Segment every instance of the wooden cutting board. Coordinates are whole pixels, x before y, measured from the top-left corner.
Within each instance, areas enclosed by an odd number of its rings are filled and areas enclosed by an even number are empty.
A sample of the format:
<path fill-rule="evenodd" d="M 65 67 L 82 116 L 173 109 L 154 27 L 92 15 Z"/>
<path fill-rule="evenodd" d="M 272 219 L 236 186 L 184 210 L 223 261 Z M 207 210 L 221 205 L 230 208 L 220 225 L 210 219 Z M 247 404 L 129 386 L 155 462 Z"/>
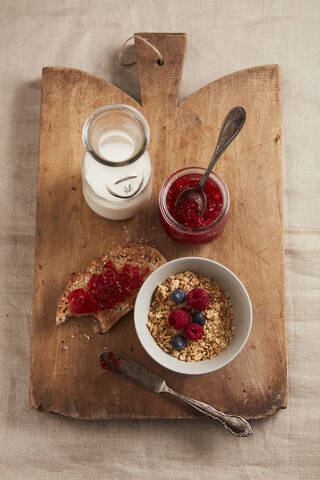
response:
<path fill-rule="evenodd" d="M 286 406 L 287 397 L 284 292 L 280 79 L 279 66 L 273 65 L 256 67 L 234 73 L 209 84 L 178 105 L 178 95 L 186 43 L 185 34 L 164 34 L 142 33 L 164 55 L 164 65 L 158 65 L 153 51 L 140 39 L 135 37 L 142 106 L 121 90 L 99 78 L 79 70 L 55 67 L 43 68 L 42 84 L 38 194 L 30 384 L 30 406 L 36 409 L 84 419 L 132 418 L 191 418 L 198 415 L 191 408 L 167 396 L 158 396 L 101 369 L 98 362 L 98 353 L 105 349 L 118 351 L 132 358 L 165 378 L 171 387 L 190 396 L 209 403 L 221 410 L 253 418 L 264 417 Z M 230 365 L 212 374 L 194 377 L 175 374 L 157 365 L 142 349 L 135 334 L 132 313 L 119 321 L 107 335 L 101 335 L 93 318 L 73 319 L 59 327 L 55 327 L 55 313 L 58 299 L 68 279 L 70 272 L 83 270 L 91 259 L 101 256 L 111 246 L 127 241 L 144 242 L 157 247 L 168 260 L 188 255 L 201 256 L 219 261 L 235 272 L 245 284 L 253 303 L 253 329 L 245 349 Z M 113 103 L 125 103 L 142 110 L 151 128 L 150 152 L 154 163 L 153 198 L 142 213 L 127 221 L 109 221 L 98 216 L 90 210 L 83 199 L 81 185 L 81 166 L 84 150 L 81 139 L 81 130 L 86 117 L 97 107 Z M 157 201 L 160 186 L 170 173 L 180 168 L 195 165 L 206 166 L 212 154 L 222 122 L 227 112 L 236 105 L 243 105 L 247 112 L 247 122 L 239 137 L 233 142 L 217 165 L 216 171 L 228 185 L 231 197 L 231 213 L 225 232 L 217 241 L 204 246 L 187 247 L 176 244 L 163 232 L 158 218 Z"/>

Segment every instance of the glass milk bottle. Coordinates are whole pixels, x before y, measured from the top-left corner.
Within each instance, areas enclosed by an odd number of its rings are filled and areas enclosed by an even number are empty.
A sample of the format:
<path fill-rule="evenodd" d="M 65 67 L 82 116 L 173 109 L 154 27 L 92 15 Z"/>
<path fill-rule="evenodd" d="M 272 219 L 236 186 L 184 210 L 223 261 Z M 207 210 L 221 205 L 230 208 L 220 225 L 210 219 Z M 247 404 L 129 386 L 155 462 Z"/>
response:
<path fill-rule="evenodd" d="M 147 150 L 150 136 L 149 126 L 143 115 L 136 109 L 127 105 L 118 104 L 104 106 L 96 110 L 87 118 L 82 131 L 83 141 L 87 151 L 84 156 L 82 173 L 84 198 L 91 209 L 99 215 L 112 220 L 121 220 L 129 218 L 137 214 L 148 201 L 151 195 L 152 186 L 151 171 L 151 160 Z"/>

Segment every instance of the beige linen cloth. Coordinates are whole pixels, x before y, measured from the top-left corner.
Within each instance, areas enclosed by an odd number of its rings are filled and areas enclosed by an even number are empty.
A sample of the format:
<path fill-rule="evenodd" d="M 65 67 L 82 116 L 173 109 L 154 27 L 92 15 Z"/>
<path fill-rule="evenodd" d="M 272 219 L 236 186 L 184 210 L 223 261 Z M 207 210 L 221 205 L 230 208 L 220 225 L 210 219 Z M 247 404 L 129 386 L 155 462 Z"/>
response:
<path fill-rule="evenodd" d="M 0 205 L 1 291 L 0 314 L 0 478 L 4 480 L 23 479 L 184 479 L 239 479 L 311 480 L 320 478 L 319 451 L 319 326 L 320 322 L 319 287 L 320 256 L 319 229 L 320 179 L 319 146 L 320 91 L 319 86 L 320 0 L 199 0 L 195 1 L 181 0 L 0 0 L 0 144 L 1 172 Z M 85 70 L 112 82 L 135 97 L 139 95 L 135 67 L 125 69 L 117 64 L 117 53 L 123 41 L 135 32 L 145 31 L 188 32 L 188 45 L 181 92 L 183 98 L 216 78 L 240 69 L 260 64 L 278 63 L 282 66 L 283 85 L 284 189 L 286 264 L 286 297 L 289 379 L 289 406 L 272 417 L 254 423 L 255 435 L 248 439 L 239 439 L 227 433 L 220 425 L 207 421 L 131 421 L 87 422 L 53 416 L 30 410 L 28 404 L 29 349 L 32 299 L 33 257 L 35 226 L 38 142 L 41 68 L 47 65 L 71 66 Z"/>

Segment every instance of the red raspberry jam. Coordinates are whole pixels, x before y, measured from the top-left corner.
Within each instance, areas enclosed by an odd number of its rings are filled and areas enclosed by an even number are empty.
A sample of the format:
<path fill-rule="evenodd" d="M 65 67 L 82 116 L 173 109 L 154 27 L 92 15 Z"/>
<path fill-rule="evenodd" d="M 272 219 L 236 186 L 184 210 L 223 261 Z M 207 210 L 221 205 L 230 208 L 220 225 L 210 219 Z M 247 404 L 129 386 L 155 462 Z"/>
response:
<path fill-rule="evenodd" d="M 207 205 L 203 216 L 200 215 L 196 203 L 192 200 L 186 198 L 179 206 L 174 205 L 180 193 L 187 189 L 198 185 L 202 177 L 205 170 L 199 167 L 190 167 L 176 172 L 165 182 L 161 189 L 159 197 L 159 202 L 160 214 L 163 225 L 168 234 L 175 240 L 181 243 L 186 243 L 197 244 L 206 243 L 215 239 L 223 232 L 227 218 L 229 207 L 229 194 L 226 186 L 220 178 L 215 174 L 211 173 L 205 185 L 204 190 L 207 200 Z"/>
<path fill-rule="evenodd" d="M 125 264 L 120 271 L 117 270 L 112 262 L 109 262 L 105 265 L 106 269 L 103 273 L 92 275 L 88 282 L 86 289 L 83 288 L 77 289 L 70 293 L 68 297 L 68 304 L 71 314 L 81 315 L 82 314 L 96 313 L 98 310 L 113 309 L 118 303 L 123 302 L 126 298 L 131 296 L 143 284 L 143 278 L 148 272 L 147 270 L 142 274 L 139 267 L 135 267 L 129 264 Z"/>
<path fill-rule="evenodd" d="M 222 211 L 223 205 L 223 197 L 220 189 L 216 182 L 209 177 L 203 189 L 207 199 L 207 206 L 203 216 L 200 215 L 197 204 L 194 200 L 187 198 L 176 207 L 175 203 L 180 193 L 188 188 L 194 187 L 198 185 L 201 178 L 200 174 L 197 176 L 190 174 L 177 178 L 170 187 L 167 194 L 166 202 L 168 210 L 172 217 L 180 224 L 189 227 L 196 228 L 200 228 L 208 225 L 218 218 Z"/>
<path fill-rule="evenodd" d="M 105 361 L 103 357 L 101 355 L 100 358 L 100 364 L 102 369 L 106 370 L 107 368 L 106 362 Z"/>
<path fill-rule="evenodd" d="M 81 288 L 75 290 L 68 295 L 68 303 L 71 313 L 79 315 L 89 313 L 96 313 L 98 309 L 98 306 L 95 300 L 92 296 L 90 292 L 87 291 Z"/>

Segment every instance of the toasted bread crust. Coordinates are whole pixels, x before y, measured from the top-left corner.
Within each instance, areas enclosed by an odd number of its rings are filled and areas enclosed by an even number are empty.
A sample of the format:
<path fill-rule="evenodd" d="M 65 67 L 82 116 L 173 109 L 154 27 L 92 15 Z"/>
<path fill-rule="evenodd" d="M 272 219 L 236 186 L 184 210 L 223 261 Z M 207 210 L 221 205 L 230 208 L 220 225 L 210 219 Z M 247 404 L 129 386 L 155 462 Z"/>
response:
<path fill-rule="evenodd" d="M 112 262 L 118 270 L 125 264 L 131 264 L 138 267 L 142 270 L 150 269 L 145 278 L 157 268 L 167 261 L 160 252 L 154 248 L 146 245 L 134 244 L 130 243 L 125 245 L 118 246 L 112 249 L 102 257 L 91 262 L 88 266 L 85 272 L 71 274 L 69 281 L 59 301 L 56 316 L 56 324 L 60 324 L 66 321 L 71 315 L 68 304 L 68 295 L 73 291 L 79 288 L 85 288 L 90 278 L 94 274 L 99 274 L 104 272 L 106 262 Z M 133 309 L 138 290 L 132 294 L 132 296 L 117 304 L 113 310 L 101 310 L 91 315 L 97 318 L 100 324 L 100 329 L 101 333 L 105 333 L 121 318 Z"/>

